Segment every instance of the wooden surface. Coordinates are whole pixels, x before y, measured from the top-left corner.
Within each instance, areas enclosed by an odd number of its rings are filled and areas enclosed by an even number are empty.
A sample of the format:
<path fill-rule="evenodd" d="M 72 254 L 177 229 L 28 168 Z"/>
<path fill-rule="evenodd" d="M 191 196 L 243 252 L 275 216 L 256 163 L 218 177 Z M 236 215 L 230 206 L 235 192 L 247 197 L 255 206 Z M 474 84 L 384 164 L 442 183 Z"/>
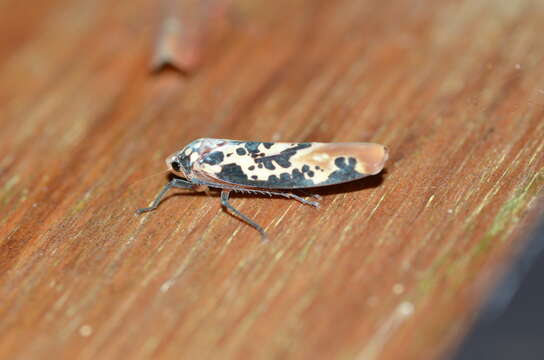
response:
<path fill-rule="evenodd" d="M 162 13 L 153 2 L 144 0 L 118 1 L 32 1 L 1 0 L 0 13 L 3 37 L 0 48 L 0 359 L 438 359 L 448 354 L 466 331 L 492 281 L 524 241 L 539 212 L 544 184 L 544 2 L 539 0 L 341 1 L 232 1 L 223 26 L 210 25 L 206 43 L 199 45 L 201 63 L 192 74 L 148 73 Z M 237 196 L 231 202 L 266 228 L 272 241 L 262 245 L 255 230 L 222 211 L 217 197 L 177 191 L 155 211 L 138 217 L 133 210 L 148 204 L 166 181 L 164 158 L 197 137 L 295 141 L 372 141 L 388 145 L 392 153 L 383 175 L 321 191 L 324 198 L 320 210 L 290 200 Z"/>

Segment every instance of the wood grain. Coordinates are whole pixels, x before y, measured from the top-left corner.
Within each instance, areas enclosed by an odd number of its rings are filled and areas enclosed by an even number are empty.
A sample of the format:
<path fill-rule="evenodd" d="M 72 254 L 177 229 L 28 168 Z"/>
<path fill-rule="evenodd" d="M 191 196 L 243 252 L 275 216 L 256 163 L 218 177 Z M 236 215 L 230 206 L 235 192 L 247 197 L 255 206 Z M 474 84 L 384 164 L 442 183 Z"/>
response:
<path fill-rule="evenodd" d="M 0 21 L 9 37 L 0 43 L 0 358 L 7 359 L 180 359 L 436 359 L 448 354 L 466 331 L 492 282 L 520 247 L 541 210 L 544 181 L 544 45 L 544 2 L 535 0 L 354 1 L 233 1 L 230 25 L 209 36 L 198 71 L 188 77 L 167 72 L 153 75 L 147 72 L 161 15 L 152 1 L 34 1 L 34 7 L 20 1 L 1 0 Z M 392 153 L 384 174 L 319 192 L 325 197 L 319 210 L 289 200 L 239 196 L 231 202 L 266 228 L 272 240 L 263 245 L 253 229 L 222 211 L 217 197 L 178 192 L 168 197 L 156 211 L 137 217 L 133 210 L 148 204 L 166 180 L 163 158 L 198 137 L 283 141 L 371 141 L 388 145 Z"/>

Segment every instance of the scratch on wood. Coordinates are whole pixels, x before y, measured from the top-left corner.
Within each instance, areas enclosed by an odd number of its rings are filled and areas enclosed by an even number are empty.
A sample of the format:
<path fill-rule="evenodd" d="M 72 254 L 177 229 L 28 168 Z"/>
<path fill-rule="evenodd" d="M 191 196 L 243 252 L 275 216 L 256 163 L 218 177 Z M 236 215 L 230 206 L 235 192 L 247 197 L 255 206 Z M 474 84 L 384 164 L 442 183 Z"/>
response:
<path fill-rule="evenodd" d="M 277 227 L 278 225 L 284 218 L 287 214 L 291 208 L 293 204 L 294 203 L 290 202 L 287 207 L 280 216 L 278 216 L 272 225 L 273 227 Z"/>
<path fill-rule="evenodd" d="M 389 339 L 393 336 L 395 332 L 414 312 L 414 305 L 410 302 L 406 301 L 401 303 L 394 309 L 392 314 L 387 318 L 384 321 L 380 327 L 369 340 L 367 344 L 357 356 L 357 360 L 372 360 L 377 358 Z"/>
<path fill-rule="evenodd" d="M 237 325 L 237 331 L 233 333 L 230 342 L 225 348 L 224 354 L 228 354 L 243 341 L 247 337 L 247 333 L 250 328 L 265 311 L 269 307 L 271 300 L 279 294 L 284 286 L 284 282 L 274 282 L 269 288 L 264 294 L 264 295 L 256 305 L 252 307 Z"/>
<path fill-rule="evenodd" d="M 436 195 L 434 194 L 432 194 L 428 199 L 427 203 L 425 204 L 425 208 L 429 208 L 433 201 Z"/>
<path fill-rule="evenodd" d="M 234 231 L 225 241 L 219 252 L 220 255 L 223 255 L 229 246 L 239 233 L 240 229 L 242 229 L 242 226 L 238 226 Z"/>
<path fill-rule="evenodd" d="M 92 190 L 86 191 L 82 198 L 80 198 L 70 210 L 69 212 L 69 216 L 73 216 L 77 214 L 85 208 L 92 194 Z"/>
<path fill-rule="evenodd" d="M 20 180 L 19 176 L 17 175 L 13 175 L 12 177 L 8 178 L 8 179 L 2 187 L 0 191 L 0 198 L 4 204 L 7 204 L 14 195 L 15 194 L 11 191 Z"/>
<path fill-rule="evenodd" d="M 302 249 L 297 255 L 297 261 L 300 263 L 304 262 L 304 261 L 308 256 L 312 247 L 314 246 L 316 237 L 312 236 L 306 240 Z"/>
<path fill-rule="evenodd" d="M 484 237 L 493 237 L 500 234 L 503 239 L 507 234 L 503 233 L 509 223 L 518 222 L 520 213 L 526 206 L 528 201 L 535 198 L 538 192 L 544 185 L 544 169 L 540 169 L 529 182 L 527 186 L 517 191 L 515 195 L 504 203 L 495 218 L 490 228 Z M 508 228 L 512 231 L 512 226 Z"/>

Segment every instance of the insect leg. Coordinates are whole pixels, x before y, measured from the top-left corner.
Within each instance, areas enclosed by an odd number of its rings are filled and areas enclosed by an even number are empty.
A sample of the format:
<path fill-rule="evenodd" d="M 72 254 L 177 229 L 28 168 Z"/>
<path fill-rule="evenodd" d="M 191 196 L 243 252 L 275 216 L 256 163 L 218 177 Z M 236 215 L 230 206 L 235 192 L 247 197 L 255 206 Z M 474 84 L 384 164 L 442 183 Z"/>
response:
<path fill-rule="evenodd" d="M 230 191 L 226 190 L 222 190 L 221 193 L 221 204 L 235 215 L 237 216 L 256 229 L 261 235 L 263 241 L 267 241 L 267 236 L 263 228 L 254 222 L 249 218 L 240 212 L 236 209 L 228 202 L 230 193 Z"/>
<path fill-rule="evenodd" d="M 322 198 L 319 194 L 311 193 L 308 192 L 302 189 L 299 189 L 299 191 L 303 193 L 306 196 L 312 197 L 317 200 L 321 200 Z"/>
<path fill-rule="evenodd" d="M 306 194 L 314 198 L 319 201 L 310 201 L 303 198 L 295 194 L 287 192 L 277 192 L 266 190 L 250 189 L 231 185 L 227 186 L 202 181 L 194 179 L 194 183 L 208 186 L 217 188 L 226 189 L 243 193 L 263 194 L 271 196 L 272 195 L 280 196 L 294 199 L 304 204 L 316 207 L 317 209 L 320 205 L 319 200 L 321 200 L 321 196 L 317 194 Z"/>
<path fill-rule="evenodd" d="M 139 214 L 156 209 L 166 192 L 172 188 L 183 188 L 188 189 L 192 188 L 193 184 L 187 180 L 177 179 L 173 179 L 168 183 L 166 184 L 160 192 L 152 203 L 150 207 L 142 208 L 136 210 L 136 213 Z"/>
<path fill-rule="evenodd" d="M 277 192 L 267 191 L 267 193 L 274 195 L 281 196 L 294 199 L 304 204 L 316 207 L 317 209 L 320 205 L 321 204 L 317 201 L 310 201 L 303 198 L 295 194 L 286 192 Z"/>

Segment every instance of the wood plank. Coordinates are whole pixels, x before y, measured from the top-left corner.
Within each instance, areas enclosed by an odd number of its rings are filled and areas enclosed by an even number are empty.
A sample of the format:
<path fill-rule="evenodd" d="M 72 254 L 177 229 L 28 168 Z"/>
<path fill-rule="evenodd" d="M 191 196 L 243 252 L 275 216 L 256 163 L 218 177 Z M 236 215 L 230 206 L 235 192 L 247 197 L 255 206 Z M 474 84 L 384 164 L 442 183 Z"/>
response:
<path fill-rule="evenodd" d="M 19 1 L 0 1 L 0 21 L 13 31 L 9 41 L 0 43 L 0 220 L 0 359 L 235 358 L 436 359 L 448 353 L 468 329 L 476 310 L 499 273 L 520 247 L 541 211 L 544 182 L 544 49 L 539 35 L 544 31 L 544 3 L 536 0 L 430 1 L 278 1 L 270 2 L 234 1 L 229 11 L 229 25 L 209 35 L 198 69 L 190 75 L 148 72 L 162 12 L 151 2 L 64 1 L 37 2 L 31 13 Z M 264 245 L 253 229 L 222 211 L 217 197 L 176 191 L 153 212 L 138 217 L 133 210 L 149 203 L 167 179 L 163 159 L 198 137 L 283 141 L 371 141 L 388 145 L 392 154 L 382 175 L 318 191 L 324 197 L 319 210 L 286 199 L 234 196 L 232 203 L 265 227 L 272 240 Z"/>

